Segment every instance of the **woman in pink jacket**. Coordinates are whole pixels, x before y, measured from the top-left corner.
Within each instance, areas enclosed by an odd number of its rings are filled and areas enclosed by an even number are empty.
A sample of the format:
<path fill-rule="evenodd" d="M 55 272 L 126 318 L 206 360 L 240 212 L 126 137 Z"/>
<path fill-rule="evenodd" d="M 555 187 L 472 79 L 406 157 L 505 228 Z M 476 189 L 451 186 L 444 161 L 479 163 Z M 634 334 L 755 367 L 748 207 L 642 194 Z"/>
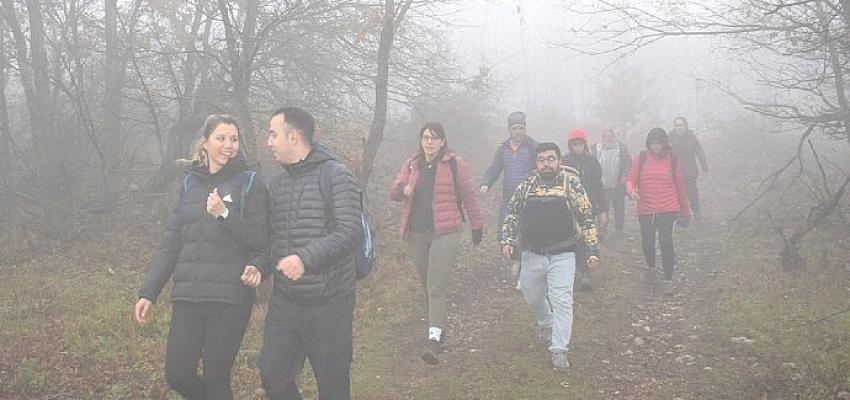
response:
<path fill-rule="evenodd" d="M 403 202 L 399 233 L 407 241 L 409 254 L 415 266 L 426 295 L 429 330 L 421 358 L 429 364 L 438 364 L 438 356 L 445 341 L 445 332 L 448 278 L 455 263 L 461 232 L 466 221 L 472 227 L 472 244 L 477 245 L 482 239 L 482 220 L 476 199 L 474 185 L 467 166 L 460 156 L 448 149 L 445 132 L 440 123 L 428 122 L 419 131 L 420 146 L 417 154 L 403 163 L 398 175 L 390 186 L 389 195 L 391 200 Z"/>
<path fill-rule="evenodd" d="M 666 132 L 661 128 L 653 128 L 647 135 L 646 144 L 648 151 L 643 151 L 634 159 L 626 184 L 626 190 L 630 197 L 637 202 L 637 213 L 641 231 L 643 250 L 648 267 L 648 278 L 653 285 L 655 281 L 656 253 L 655 249 L 656 231 L 660 245 L 662 265 L 664 270 L 663 287 L 664 294 L 672 296 L 673 290 L 672 282 L 675 259 L 673 237 L 674 220 L 686 227 L 690 215 L 681 162 L 673 155 Z"/>

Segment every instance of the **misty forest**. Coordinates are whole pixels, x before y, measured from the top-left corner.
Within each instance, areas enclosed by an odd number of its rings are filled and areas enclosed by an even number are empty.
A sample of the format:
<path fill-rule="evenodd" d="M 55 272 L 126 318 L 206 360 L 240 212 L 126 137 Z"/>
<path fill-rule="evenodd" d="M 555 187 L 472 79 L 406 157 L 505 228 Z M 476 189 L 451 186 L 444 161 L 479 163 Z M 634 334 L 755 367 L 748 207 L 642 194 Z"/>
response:
<path fill-rule="evenodd" d="M 210 114 L 227 114 L 238 120 L 239 154 L 264 186 L 289 169 L 271 144 L 272 118 L 281 107 L 300 107 L 316 117 L 315 139 L 346 166 L 363 192 L 364 210 L 375 232 L 376 265 L 368 278 L 356 280 L 350 393 L 358 399 L 850 399 L 850 242 L 850 53 L 850 0 L 102 0 L 0 0 L 0 399 L 179 399 L 166 376 L 166 351 L 177 284 L 167 283 L 141 324 L 133 310 L 165 236 L 170 214 L 186 189 L 184 166 Z M 701 146 L 698 195 L 675 192 L 695 212 L 689 219 L 678 213 L 673 226 L 675 269 L 660 285 L 649 277 L 639 218 L 644 187 L 624 193 L 623 229 L 615 229 L 615 211 L 593 213 L 599 240 L 599 265 L 586 276 L 576 272 L 568 369 L 561 368 L 538 341 L 538 323 L 527 304 L 528 286 L 518 290 L 516 274 L 501 245 L 503 176 L 484 191 L 488 170 L 518 124 L 538 143 L 553 142 L 567 155 L 580 128 L 586 148 L 603 149 L 603 132 L 613 133 L 630 153 L 631 175 L 645 150 L 653 157 L 651 129 L 662 128 L 673 141 L 680 116 Z M 428 360 L 428 296 L 410 254 L 414 243 L 399 232 L 408 202 L 393 202 L 395 175 L 415 168 L 405 161 L 425 149 L 420 130 L 427 121 L 445 127 L 445 145 L 463 159 L 452 190 L 470 179 L 475 195 L 457 199 L 458 210 L 477 202 L 481 216 L 468 212 L 454 242 L 458 253 L 446 282 L 445 340 L 438 360 Z M 233 399 L 268 399 L 258 367 L 267 313 L 283 271 L 261 283 L 231 372 Z M 319 399 L 315 370 L 307 363 L 296 379 L 303 399 Z"/>

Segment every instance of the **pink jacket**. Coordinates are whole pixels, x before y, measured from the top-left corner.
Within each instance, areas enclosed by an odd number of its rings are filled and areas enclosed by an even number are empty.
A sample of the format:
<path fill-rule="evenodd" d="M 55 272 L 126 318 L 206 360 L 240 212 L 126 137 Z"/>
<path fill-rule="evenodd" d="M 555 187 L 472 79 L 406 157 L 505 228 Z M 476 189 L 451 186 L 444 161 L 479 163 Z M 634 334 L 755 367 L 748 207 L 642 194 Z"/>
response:
<path fill-rule="evenodd" d="M 437 165 L 433 197 L 433 222 L 436 235 L 457 232 L 463 229 L 463 223 L 457 200 L 457 194 L 449 159 L 455 158 L 457 166 L 457 187 L 460 191 L 469 224 L 472 230 L 482 230 L 483 220 L 477 202 L 475 186 L 467 166 L 461 157 L 456 153 L 447 149 L 444 155 Z M 420 165 L 418 156 L 414 156 L 404 162 L 397 176 L 389 188 L 389 198 L 394 201 L 403 201 L 399 232 L 400 236 L 406 240 L 408 233 L 408 228 L 411 212 L 412 198 L 403 196 L 401 188 L 406 184 L 415 188 L 420 174 Z"/>
<path fill-rule="evenodd" d="M 668 212 L 673 212 L 684 218 L 690 218 L 690 213 L 681 160 L 677 160 L 675 178 L 672 169 L 671 155 L 669 151 L 658 157 L 648 152 L 639 179 L 638 174 L 640 167 L 640 156 L 635 156 L 625 185 L 629 195 L 636 191 L 640 197 L 637 206 L 637 215 L 643 215 L 656 214 Z"/>

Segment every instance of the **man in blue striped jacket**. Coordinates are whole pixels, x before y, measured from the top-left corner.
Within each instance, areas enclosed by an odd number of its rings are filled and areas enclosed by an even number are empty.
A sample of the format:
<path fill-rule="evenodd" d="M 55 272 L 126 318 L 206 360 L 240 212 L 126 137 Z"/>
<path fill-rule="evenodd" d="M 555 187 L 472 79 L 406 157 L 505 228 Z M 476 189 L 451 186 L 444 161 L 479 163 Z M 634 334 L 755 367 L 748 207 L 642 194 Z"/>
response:
<path fill-rule="evenodd" d="M 517 186 L 527 178 L 536 168 L 535 162 L 536 158 L 535 150 L 537 145 L 536 141 L 526 134 L 526 117 L 523 112 L 515 111 L 508 116 L 508 126 L 509 138 L 500 144 L 494 155 L 492 163 L 484 174 L 480 188 L 481 194 L 486 194 L 504 171 L 504 177 L 502 185 L 502 196 L 499 214 L 497 223 L 497 227 L 501 227 L 504 222 L 508 203 Z M 520 265 L 519 260 L 515 258 L 512 270 L 514 276 L 518 277 Z M 499 233 L 498 241 L 502 239 Z"/>

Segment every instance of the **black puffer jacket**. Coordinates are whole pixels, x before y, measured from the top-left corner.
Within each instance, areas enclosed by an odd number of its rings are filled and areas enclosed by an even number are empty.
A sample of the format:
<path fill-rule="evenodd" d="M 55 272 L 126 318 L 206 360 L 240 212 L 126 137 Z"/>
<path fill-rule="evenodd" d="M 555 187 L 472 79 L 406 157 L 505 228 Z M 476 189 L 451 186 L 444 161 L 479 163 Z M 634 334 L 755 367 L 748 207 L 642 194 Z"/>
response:
<path fill-rule="evenodd" d="M 322 145 L 314 145 L 313 149 L 304 160 L 292 165 L 284 166 L 281 173 L 269 183 L 271 211 L 270 217 L 272 230 L 269 268 L 275 272 L 274 295 L 283 296 L 292 301 L 304 304 L 320 304 L 351 293 L 355 290 L 354 250 L 356 246 L 360 223 L 361 207 L 359 190 L 352 175 L 343 164 L 335 163 L 329 178 L 333 203 L 333 228 L 326 222 L 325 203 L 319 188 L 319 174 L 322 163 L 335 158 Z M 277 262 L 282 258 L 296 253 L 301 259 L 305 267 L 305 274 L 297 281 L 287 278 L 276 270 Z"/>
<path fill-rule="evenodd" d="M 587 154 L 580 155 L 569 153 L 562 157 L 562 164 L 573 168 L 578 171 L 582 186 L 584 187 L 591 203 L 593 215 L 608 211 L 608 206 L 605 200 L 602 184 L 602 175 L 601 166 L 595 157 Z"/>
<path fill-rule="evenodd" d="M 208 301 L 232 304 L 246 304 L 255 301 L 255 290 L 244 285 L 240 279 L 246 265 L 256 265 L 260 270 L 269 241 L 268 192 L 265 185 L 255 176 L 245 197 L 244 218 L 240 215 L 243 185 L 246 181 L 244 163 L 233 159 L 215 174 L 211 174 L 206 167 L 193 167 L 186 171 L 180 183 L 178 203 L 169 217 L 158 254 L 144 284 L 139 292 L 139 296 L 155 301 L 170 276 L 173 281 L 172 300 L 196 302 Z M 205 211 L 208 194 L 216 187 L 229 209 L 228 218 L 218 220 Z"/>

